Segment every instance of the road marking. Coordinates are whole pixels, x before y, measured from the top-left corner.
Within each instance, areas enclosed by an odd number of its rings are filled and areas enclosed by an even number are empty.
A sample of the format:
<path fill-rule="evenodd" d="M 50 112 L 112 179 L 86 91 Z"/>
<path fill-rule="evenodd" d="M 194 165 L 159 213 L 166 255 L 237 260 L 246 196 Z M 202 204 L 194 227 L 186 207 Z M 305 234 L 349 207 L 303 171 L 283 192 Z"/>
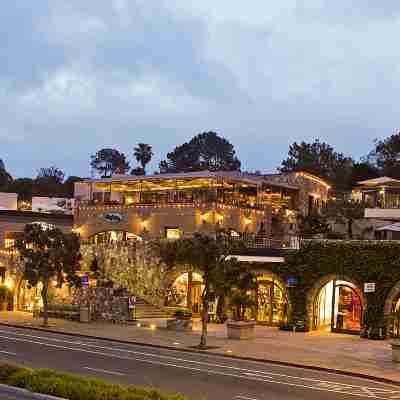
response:
<path fill-rule="evenodd" d="M 0 350 L 0 353 L 10 355 L 16 356 L 17 354 L 18 353 L 6 351 L 2 350 Z"/>
<path fill-rule="evenodd" d="M 224 373 L 220 371 L 211 370 L 207 370 L 175 364 L 152 361 L 147 359 L 132 358 L 120 356 L 102 352 L 92 351 L 94 350 L 79 349 L 53 344 L 35 341 L 19 338 L 12 338 L 4 336 L 0 336 L 1 338 L 37 344 L 60 349 L 69 350 L 86 353 L 100 355 L 108 357 L 141 362 L 148 363 L 155 365 L 160 365 L 169 367 L 173 367 L 195 371 L 203 373 L 233 377 L 243 379 L 247 379 L 260 382 L 280 384 L 288 386 L 304 388 L 338 393 L 338 390 L 317 387 L 317 386 L 295 383 L 278 381 L 273 379 L 265 379 L 260 375 L 255 374 L 252 376 L 247 376 L 230 373 Z M 359 396 L 370 397 L 387 400 L 391 398 L 389 397 L 372 396 L 364 393 L 362 395 L 359 390 L 354 391 L 356 392 L 340 390 L 339 393 Z M 388 391 L 391 394 L 396 394 L 400 392 Z M 389 393 L 381 393 L 385 395 Z"/>
<path fill-rule="evenodd" d="M 243 379 L 249 379 L 262 382 L 281 384 L 291 386 L 353 395 L 373 398 L 386 399 L 393 399 L 397 397 L 387 397 L 390 395 L 398 396 L 400 392 L 392 390 L 377 388 L 367 388 L 360 386 L 319 380 L 312 378 L 294 377 L 294 376 L 272 373 L 265 371 L 257 371 L 225 365 L 212 364 L 193 360 L 188 360 L 150 353 L 137 352 L 128 350 L 91 345 L 86 346 L 111 351 L 121 352 L 168 359 L 168 360 L 181 361 L 202 366 L 206 366 L 208 369 L 197 368 L 165 362 L 133 357 L 129 357 L 86 349 L 69 347 L 48 343 L 13 337 L 1 336 L 6 339 L 37 344 L 50 347 L 76 351 L 99 355 L 107 357 L 141 362 L 170 367 L 174 367 L 216 375 L 223 375 Z M 209 369 L 209 367 L 214 367 L 233 370 L 236 373 L 228 373 Z M 278 377 L 293 380 L 298 380 L 305 383 L 278 381 Z M 52 339 L 55 341 L 76 344 L 76 342 L 70 342 L 57 339 Z M 24 336 L 35 337 L 32 335 L 27 335 L 21 334 L 18 336 Z M 46 337 L 45 339 L 51 339 Z M 382 395 L 383 397 L 377 395 Z"/>
<path fill-rule="evenodd" d="M 239 396 L 234 397 L 237 399 L 246 400 L 258 400 L 258 399 L 250 397 L 244 396 L 239 395 Z"/>
<path fill-rule="evenodd" d="M 113 351 L 123 353 L 127 353 L 164 359 L 184 362 L 207 366 L 208 367 L 214 367 L 228 369 L 242 372 L 243 371 L 251 373 L 247 375 L 261 374 L 261 377 L 280 377 L 292 379 L 299 379 L 304 381 L 317 382 L 322 386 L 333 387 L 338 385 L 348 387 L 372 389 L 372 390 L 392 393 L 399 393 L 396 391 L 391 391 L 387 389 L 382 389 L 374 387 L 373 388 L 337 382 L 334 382 L 312 378 L 300 377 L 277 373 L 266 371 L 254 370 L 245 368 L 235 367 L 230 365 L 210 363 L 207 362 L 175 357 L 164 355 L 117 348 L 97 345 L 90 343 L 71 341 L 44 336 L 31 335 L 13 332 L 15 335 L 19 336 L 42 339 L 71 344 L 85 345 L 91 347 L 102 350 Z M 209 354 L 206 356 L 214 356 L 218 357 L 218 354 Z M 0 333 L 9 333 L 9 332 L 0 330 Z M 85 351 L 80 348 L 76 351 Z M 179 353 L 179 351 L 172 351 Z"/>
<path fill-rule="evenodd" d="M 92 371 L 99 372 L 107 374 L 122 376 L 125 376 L 126 374 L 118 372 L 106 370 L 93 368 L 89 367 L 82 367 L 85 369 Z"/>

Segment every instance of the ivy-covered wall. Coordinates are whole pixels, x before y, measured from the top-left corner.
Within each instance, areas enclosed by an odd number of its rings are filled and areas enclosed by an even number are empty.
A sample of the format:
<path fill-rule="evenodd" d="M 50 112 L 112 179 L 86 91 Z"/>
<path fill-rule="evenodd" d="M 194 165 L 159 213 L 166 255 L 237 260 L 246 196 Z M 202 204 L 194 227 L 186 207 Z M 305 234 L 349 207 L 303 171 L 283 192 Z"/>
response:
<path fill-rule="evenodd" d="M 394 295 L 396 283 L 400 293 L 400 242 L 387 241 L 311 241 L 306 243 L 300 250 L 288 252 L 285 264 L 273 264 L 265 265 L 265 268 L 277 274 L 285 282 L 289 279 L 297 282 L 292 286 L 287 288 L 291 311 L 290 316 L 291 323 L 304 323 L 307 330 L 312 328 L 313 303 L 317 294 L 324 284 L 333 278 L 350 281 L 356 285 L 363 300 L 364 312 L 364 321 L 367 328 L 374 330 L 387 327 L 386 315 L 390 309 L 385 303 L 390 302 Z M 374 293 L 363 293 L 363 287 L 366 282 L 376 282 L 376 289 Z"/>

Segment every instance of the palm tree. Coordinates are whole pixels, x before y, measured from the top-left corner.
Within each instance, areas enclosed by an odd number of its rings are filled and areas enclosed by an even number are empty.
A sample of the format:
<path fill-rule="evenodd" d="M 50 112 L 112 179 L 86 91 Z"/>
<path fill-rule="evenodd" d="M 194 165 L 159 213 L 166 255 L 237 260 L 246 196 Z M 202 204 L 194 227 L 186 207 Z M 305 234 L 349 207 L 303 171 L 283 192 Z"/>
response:
<path fill-rule="evenodd" d="M 144 175 L 145 173 L 145 169 L 146 165 L 150 162 L 154 153 L 153 154 L 152 146 L 148 144 L 143 143 L 139 143 L 134 149 L 134 157 L 135 157 L 137 161 L 141 165 Z"/>

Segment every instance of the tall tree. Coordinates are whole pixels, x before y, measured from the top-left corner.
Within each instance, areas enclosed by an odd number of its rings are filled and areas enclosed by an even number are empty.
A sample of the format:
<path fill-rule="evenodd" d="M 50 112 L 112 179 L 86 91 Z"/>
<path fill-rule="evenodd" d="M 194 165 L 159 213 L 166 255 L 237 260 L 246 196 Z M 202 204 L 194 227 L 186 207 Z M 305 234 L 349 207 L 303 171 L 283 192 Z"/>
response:
<path fill-rule="evenodd" d="M 129 169 L 129 163 L 126 159 L 126 156 L 122 153 L 115 149 L 107 148 L 99 150 L 96 154 L 91 156 L 91 167 L 99 173 L 102 178 L 111 177 L 113 173 L 118 173 L 125 174 Z"/>
<path fill-rule="evenodd" d="M 52 166 L 47 168 L 41 168 L 38 172 L 37 176 L 33 183 L 33 195 L 44 196 L 57 196 L 61 197 L 64 196 L 63 183 L 65 175 L 63 171 L 56 167 Z"/>
<path fill-rule="evenodd" d="M 375 147 L 369 155 L 369 160 L 376 165 L 382 175 L 385 175 L 393 178 L 400 179 L 400 131 L 383 140 L 375 140 Z"/>
<path fill-rule="evenodd" d="M 351 189 L 351 181 L 353 160 L 349 157 L 345 156 L 341 153 L 336 152 L 331 146 L 324 142 L 320 142 L 318 139 L 311 143 L 302 142 L 300 143 L 295 142 L 289 147 L 288 158 L 282 161 L 279 171 L 283 172 L 304 171 L 316 175 L 333 183 L 337 191 L 345 191 Z"/>
<path fill-rule="evenodd" d="M 197 233 L 191 238 L 185 239 L 181 239 L 180 252 L 182 262 L 193 266 L 195 270 L 199 271 L 202 276 L 204 288 L 201 295 L 202 305 L 202 333 L 199 347 L 203 349 L 207 348 L 207 327 L 209 316 L 209 305 L 211 301 L 215 300 L 219 288 L 225 284 L 226 280 L 225 275 L 220 272 L 234 269 L 238 261 L 234 258 L 227 259 L 228 255 L 232 254 L 232 246 L 218 234 L 214 237 Z"/>
<path fill-rule="evenodd" d="M 43 302 L 43 325 L 48 327 L 48 307 L 50 283 L 55 280 L 59 289 L 66 282 L 72 285 L 79 285 L 80 279 L 78 275 L 80 255 L 79 250 L 80 249 L 79 238 L 74 234 L 65 234 L 57 228 L 51 229 L 46 228 L 39 224 L 30 224 L 25 227 L 23 240 L 18 241 L 17 246 L 25 265 L 24 277 L 31 286 L 42 285 L 41 294 Z"/>
<path fill-rule="evenodd" d="M 145 175 L 146 171 L 146 166 L 151 160 L 154 154 L 151 145 L 143 143 L 139 143 L 134 149 L 134 156 L 138 163 L 140 163 L 141 167 L 143 171 L 143 175 Z"/>
<path fill-rule="evenodd" d="M 169 172 L 186 172 L 206 170 L 215 171 L 227 171 L 240 170 L 241 163 L 237 157 L 233 145 L 226 139 L 213 132 L 204 132 L 194 137 L 188 142 L 176 147 L 173 152 L 167 154 L 167 159 L 160 162 L 160 172 L 164 173 Z"/>

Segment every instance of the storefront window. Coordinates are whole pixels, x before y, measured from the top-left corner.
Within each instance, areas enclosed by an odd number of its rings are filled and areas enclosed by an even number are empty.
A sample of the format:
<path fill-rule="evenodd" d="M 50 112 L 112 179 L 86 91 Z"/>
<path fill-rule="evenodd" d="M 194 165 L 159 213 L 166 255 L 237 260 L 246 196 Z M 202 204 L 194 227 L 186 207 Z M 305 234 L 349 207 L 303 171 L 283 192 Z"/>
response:
<path fill-rule="evenodd" d="M 393 302 L 392 311 L 391 315 L 393 315 L 391 319 L 392 323 L 391 332 L 390 331 L 391 336 L 396 338 L 400 338 L 400 295 L 397 300 Z"/>
<path fill-rule="evenodd" d="M 104 232 L 100 232 L 96 234 L 89 238 L 89 242 L 93 244 L 108 243 L 122 242 L 126 241 L 143 240 L 138 236 L 132 233 L 123 231 L 106 231 Z"/>
<path fill-rule="evenodd" d="M 287 300 L 283 290 L 277 283 L 272 280 L 265 280 L 265 278 L 259 277 L 257 283 L 257 321 L 269 325 L 277 325 L 286 319 L 287 315 Z"/>

